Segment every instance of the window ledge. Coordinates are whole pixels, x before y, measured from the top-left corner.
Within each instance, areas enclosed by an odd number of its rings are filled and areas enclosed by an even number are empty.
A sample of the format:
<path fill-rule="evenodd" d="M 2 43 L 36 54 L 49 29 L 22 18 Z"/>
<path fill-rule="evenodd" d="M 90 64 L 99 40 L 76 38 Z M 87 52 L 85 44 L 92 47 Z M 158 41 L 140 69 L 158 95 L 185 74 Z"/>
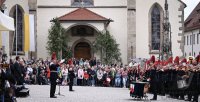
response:
<path fill-rule="evenodd" d="M 17 51 L 17 55 L 25 55 L 25 52 L 23 51 Z M 13 50 L 12 55 L 16 55 L 16 51 L 14 51 Z"/>

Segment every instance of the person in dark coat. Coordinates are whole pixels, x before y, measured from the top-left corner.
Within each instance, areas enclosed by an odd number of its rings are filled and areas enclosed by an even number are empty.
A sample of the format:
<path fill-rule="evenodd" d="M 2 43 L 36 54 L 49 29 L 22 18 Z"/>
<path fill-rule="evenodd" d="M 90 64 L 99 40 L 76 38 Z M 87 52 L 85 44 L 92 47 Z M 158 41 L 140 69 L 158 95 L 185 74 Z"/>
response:
<path fill-rule="evenodd" d="M 157 100 L 157 94 L 158 88 L 157 90 L 158 86 L 158 83 L 159 85 L 158 80 L 158 73 L 156 69 L 156 65 L 155 67 L 154 65 L 150 72 L 150 84 L 153 95 L 153 98 L 150 100 Z"/>
<path fill-rule="evenodd" d="M 69 87 L 69 91 L 74 91 L 72 87 L 73 85 L 73 81 L 75 77 L 74 70 L 71 68 L 73 67 L 69 68 L 68 75 L 69 80 L 68 78 Z"/>
<path fill-rule="evenodd" d="M 20 61 L 20 57 L 18 56 L 16 56 L 16 60 L 14 64 L 13 70 L 13 74 L 17 82 L 17 85 L 23 85 L 24 81 L 23 80 L 23 74 L 21 68 Z"/>
<path fill-rule="evenodd" d="M 50 65 L 50 84 L 51 82 L 50 91 L 50 98 L 57 98 L 55 95 L 55 93 L 57 82 L 56 82 L 58 78 L 58 74 L 57 69 L 59 66 L 57 63 L 56 57 L 54 56 L 56 56 L 55 53 L 53 53 L 52 58 L 52 63 Z"/>
<path fill-rule="evenodd" d="M 92 58 L 94 59 L 91 59 L 89 63 L 90 63 L 90 66 L 96 66 L 97 62 L 96 64 L 96 58 Z"/>
<path fill-rule="evenodd" d="M 2 70 L 4 69 L 0 69 L 0 102 L 4 102 L 5 98 L 4 100 L 5 92 L 5 80 L 7 80 L 6 77 L 6 75 L 4 71 Z"/>

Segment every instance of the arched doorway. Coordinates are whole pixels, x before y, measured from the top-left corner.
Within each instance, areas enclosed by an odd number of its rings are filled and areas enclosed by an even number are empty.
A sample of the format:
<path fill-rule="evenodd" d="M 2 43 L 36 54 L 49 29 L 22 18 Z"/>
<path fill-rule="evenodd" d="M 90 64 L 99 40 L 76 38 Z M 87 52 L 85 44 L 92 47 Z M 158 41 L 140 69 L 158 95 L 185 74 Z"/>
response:
<path fill-rule="evenodd" d="M 74 48 L 74 57 L 78 59 L 82 58 L 86 59 L 90 59 L 91 57 L 91 46 L 86 42 L 80 42 L 77 44 L 76 45 Z"/>

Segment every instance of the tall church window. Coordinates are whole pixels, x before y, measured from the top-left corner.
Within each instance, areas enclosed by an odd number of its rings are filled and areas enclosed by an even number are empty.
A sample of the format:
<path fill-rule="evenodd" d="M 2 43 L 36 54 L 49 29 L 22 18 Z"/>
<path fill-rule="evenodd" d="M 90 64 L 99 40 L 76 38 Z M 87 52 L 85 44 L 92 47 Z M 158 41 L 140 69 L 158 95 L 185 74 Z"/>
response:
<path fill-rule="evenodd" d="M 159 50 L 160 48 L 160 42 L 161 38 L 160 40 L 161 36 L 160 38 L 161 32 L 161 26 L 160 28 L 161 24 L 160 26 L 161 22 L 161 17 L 160 10 L 156 4 L 152 10 L 151 15 L 151 34 L 152 32 L 151 39 L 151 46 L 152 46 L 151 50 Z"/>
<path fill-rule="evenodd" d="M 23 43 L 24 39 L 23 41 L 24 36 L 23 27 L 23 13 L 19 6 L 17 4 L 13 13 L 14 22 L 15 24 L 15 31 L 16 29 L 15 33 L 13 47 L 13 51 L 15 52 L 17 48 L 17 52 L 22 52 L 23 50 Z M 17 45 L 16 43 L 17 40 Z"/>
<path fill-rule="evenodd" d="M 93 0 L 72 0 L 72 6 L 93 6 Z"/>

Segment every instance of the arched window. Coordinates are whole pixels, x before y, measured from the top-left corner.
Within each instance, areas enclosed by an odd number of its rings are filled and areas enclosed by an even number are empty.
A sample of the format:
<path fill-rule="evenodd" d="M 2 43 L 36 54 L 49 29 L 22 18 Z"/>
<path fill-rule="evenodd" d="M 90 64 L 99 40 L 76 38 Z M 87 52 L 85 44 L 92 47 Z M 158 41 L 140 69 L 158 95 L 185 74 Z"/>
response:
<path fill-rule="evenodd" d="M 74 6 L 93 6 L 93 0 L 72 0 L 72 1 L 71 5 Z"/>
<path fill-rule="evenodd" d="M 160 44 L 161 38 L 160 34 L 161 36 L 161 15 L 159 7 L 156 5 L 155 5 L 152 10 L 151 13 L 151 43 L 150 41 L 151 45 L 151 50 L 159 50 L 160 49 L 160 45 L 162 44 Z"/>
<path fill-rule="evenodd" d="M 23 50 L 23 43 L 24 39 L 23 41 L 24 36 L 23 27 L 23 12 L 20 7 L 21 6 L 16 5 L 14 10 L 13 15 L 15 26 L 15 31 L 16 29 L 15 33 L 13 45 L 13 51 L 15 52 L 17 48 L 17 52 L 22 52 Z M 17 44 L 16 46 L 16 42 L 17 40 Z"/>

